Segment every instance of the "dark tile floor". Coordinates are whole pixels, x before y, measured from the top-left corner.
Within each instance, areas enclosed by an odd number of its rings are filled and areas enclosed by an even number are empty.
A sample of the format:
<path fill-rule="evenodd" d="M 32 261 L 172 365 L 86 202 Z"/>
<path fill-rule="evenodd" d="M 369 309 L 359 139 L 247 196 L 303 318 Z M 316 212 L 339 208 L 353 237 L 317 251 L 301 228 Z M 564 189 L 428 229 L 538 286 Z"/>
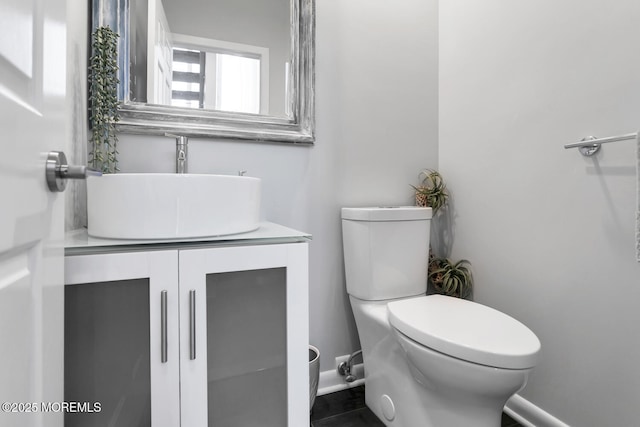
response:
<path fill-rule="evenodd" d="M 311 416 L 311 427 L 384 427 L 383 423 L 366 407 L 364 399 L 364 386 L 360 386 L 338 392 L 317 397 L 313 409 Z M 505 414 L 503 414 L 502 423 L 502 427 L 520 427 L 522 426 Z"/>

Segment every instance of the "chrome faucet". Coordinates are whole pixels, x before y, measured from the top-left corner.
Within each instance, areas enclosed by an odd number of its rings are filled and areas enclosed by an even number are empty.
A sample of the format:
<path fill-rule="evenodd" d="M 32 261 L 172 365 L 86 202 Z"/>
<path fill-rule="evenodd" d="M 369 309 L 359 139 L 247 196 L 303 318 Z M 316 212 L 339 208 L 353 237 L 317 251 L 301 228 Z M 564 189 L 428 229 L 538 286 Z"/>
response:
<path fill-rule="evenodd" d="M 188 137 L 184 136 L 180 136 L 171 134 L 164 134 L 167 136 L 176 138 L 176 174 L 183 174 L 188 173 Z"/>

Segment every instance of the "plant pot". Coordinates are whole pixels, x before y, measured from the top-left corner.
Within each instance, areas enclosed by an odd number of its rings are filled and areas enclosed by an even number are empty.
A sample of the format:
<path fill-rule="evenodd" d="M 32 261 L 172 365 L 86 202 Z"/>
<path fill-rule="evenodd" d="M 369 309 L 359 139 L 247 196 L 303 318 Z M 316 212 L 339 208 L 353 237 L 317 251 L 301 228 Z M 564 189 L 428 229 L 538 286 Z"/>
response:
<path fill-rule="evenodd" d="M 309 409 L 311 413 L 317 393 L 319 377 L 320 361 L 320 356 L 319 351 L 316 347 L 309 345 L 309 387 L 310 385 L 309 394 Z"/>
<path fill-rule="evenodd" d="M 427 197 L 424 193 L 419 190 L 424 190 L 424 187 L 420 186 L 416 188 L 415 197 L 415 205 L 418 207 L 428 207 L 427 202 Z"/>

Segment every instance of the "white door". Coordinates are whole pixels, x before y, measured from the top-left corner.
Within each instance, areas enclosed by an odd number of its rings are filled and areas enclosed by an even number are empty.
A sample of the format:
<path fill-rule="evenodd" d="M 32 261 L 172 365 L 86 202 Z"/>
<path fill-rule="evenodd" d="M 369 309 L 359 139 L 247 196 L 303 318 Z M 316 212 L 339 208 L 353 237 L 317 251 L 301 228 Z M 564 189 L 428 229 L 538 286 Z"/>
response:
<path fill-rule="evenodd" d="M 0 0 L 0 196 L 0 404 L 0 425 L 4 427 L 17 426 L 62 426 L 62 413 L 42 413 L 39 402 L 61 402 L 63 397 L 63 193 L 52 193 L 47 188 L 44 175 L 47 152 L 63 149 L 65 140 L 66 0 Z"/>
<path fill-rule="evenodd" d="M 152 104 L 171 105 L 172 92 L 173 54 L 171 36 L 171 32 L 161 0 L 148 1 L 148 10 L 147 61 L 148 65 L 147 76 L 147 102 Z"/>

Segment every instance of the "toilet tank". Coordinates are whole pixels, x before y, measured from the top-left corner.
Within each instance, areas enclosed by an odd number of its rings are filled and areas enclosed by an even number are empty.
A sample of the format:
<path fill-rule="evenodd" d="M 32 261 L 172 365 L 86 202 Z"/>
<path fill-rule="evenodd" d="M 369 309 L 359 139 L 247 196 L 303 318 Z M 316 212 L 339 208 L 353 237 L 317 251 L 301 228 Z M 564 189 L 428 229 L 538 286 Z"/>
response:
<path fill-rule="evenodd" d="M 342 224 L 347 294 L 363 300 L 385 300 L 420 295 L 426 293 L 430 230 L 432 212 L 431 208 L 412 207 L 374 207 L 370 208 L 342 208 Z"/>

